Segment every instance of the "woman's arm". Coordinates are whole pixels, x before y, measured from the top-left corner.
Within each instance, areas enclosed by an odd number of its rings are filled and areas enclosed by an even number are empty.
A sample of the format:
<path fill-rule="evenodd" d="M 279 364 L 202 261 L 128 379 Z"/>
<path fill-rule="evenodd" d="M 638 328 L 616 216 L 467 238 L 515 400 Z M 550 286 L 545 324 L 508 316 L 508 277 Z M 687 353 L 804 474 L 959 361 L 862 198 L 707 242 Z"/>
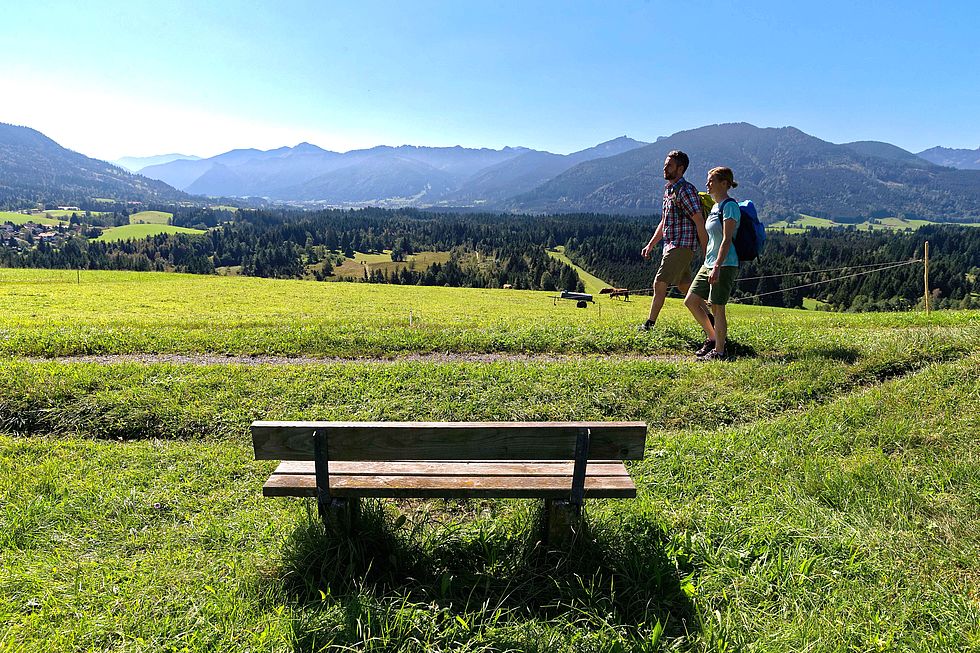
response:
<path fill-rule="evenodd" d="M 718 281 L 719 272 L 726 258 L 732 243 L 737 226 L 736 220 L 728 219 L 723 220 L 723 240 L 719 247 L 718 255 L 715 263 L 709 276 L 709 283 L 713 284 Z"/>

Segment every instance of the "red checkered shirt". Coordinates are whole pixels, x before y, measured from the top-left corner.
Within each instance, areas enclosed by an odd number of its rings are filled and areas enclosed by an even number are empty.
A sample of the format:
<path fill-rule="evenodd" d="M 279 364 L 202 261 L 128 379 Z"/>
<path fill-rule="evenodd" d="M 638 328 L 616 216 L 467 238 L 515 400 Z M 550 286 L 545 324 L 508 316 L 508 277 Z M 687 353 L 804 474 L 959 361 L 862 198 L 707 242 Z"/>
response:
<path fill-rule="evenodd" d="M 701 203 L 696 187 L 682 177 L 675 183 L 666 183 L 663 198 L 663 214 L 664 227 L 663 231 L 664 253 L 675 247 L 684 247 L 695 250 L 698 244 L 696 227 L 690 216 L 701 213 Z"/>

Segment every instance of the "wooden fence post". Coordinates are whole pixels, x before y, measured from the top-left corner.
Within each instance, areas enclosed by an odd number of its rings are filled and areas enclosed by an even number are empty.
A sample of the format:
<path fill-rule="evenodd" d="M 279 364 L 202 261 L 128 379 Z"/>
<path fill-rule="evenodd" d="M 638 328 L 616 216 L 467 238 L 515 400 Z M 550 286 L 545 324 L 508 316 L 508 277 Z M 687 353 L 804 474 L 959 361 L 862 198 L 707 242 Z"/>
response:
<path fill-rule="evenodd" d="M 930 299 L 929 276 L 929 242 L 925 240 L 924 247 L 924 306 L 926 314 L 930 315 Z"/>

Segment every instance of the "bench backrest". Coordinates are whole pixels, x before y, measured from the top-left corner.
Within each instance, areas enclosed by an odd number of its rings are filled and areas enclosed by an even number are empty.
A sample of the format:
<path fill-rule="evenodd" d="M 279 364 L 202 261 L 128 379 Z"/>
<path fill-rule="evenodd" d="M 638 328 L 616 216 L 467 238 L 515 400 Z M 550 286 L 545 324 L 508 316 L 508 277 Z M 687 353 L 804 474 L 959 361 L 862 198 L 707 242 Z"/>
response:
<path fill-rule="evenodd" d="M 256 421 L 251 426 L 255 458 L 259 460 L 315 460 L 314 432 L 326 448 L 326 459 L 333 460 L 388 461 L 451 460 L 569 460 L 574 458 L 581 433 L 587 429 L 589 435 L 588 458 L 606 460 L 642 460 L 647 426 L 642 422 L 312 422 Z"/>

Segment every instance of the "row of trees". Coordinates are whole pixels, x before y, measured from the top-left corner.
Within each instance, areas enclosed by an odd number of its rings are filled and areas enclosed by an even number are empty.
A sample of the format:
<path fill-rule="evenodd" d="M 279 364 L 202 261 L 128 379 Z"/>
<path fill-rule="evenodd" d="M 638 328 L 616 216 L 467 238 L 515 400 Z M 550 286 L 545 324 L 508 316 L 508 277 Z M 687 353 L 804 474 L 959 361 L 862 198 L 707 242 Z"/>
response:
<path fill-rule="evenodd" d="M 925 226 L 916 232 L 864 231 L 833 229 L 812 229 L 804 234 L 769 234 L 764 255 L 755 261 L 743 263 L 733 297 L 752 304 L 801 308 L 805 298 L 812 298 L 824 303 L 827 310 L 879 311 L 904 310 L 920 305 L 923 295 L 923 269 L 921 264 L 911 264 L 873 272 L 876 266 L 922 258 L 924 241 L 930 241 L 930 283 L 936 308 L 980 308 L 980 229 L 960 226 Z M 649 287 L 655 265 L 642 260 L 635 245 L 649 238 L 650 228 L 622 223 L 610 226 L 607 232 L 568 240 L 565 251 L 576 263 L 619 286 L 635 288 Z"/>

